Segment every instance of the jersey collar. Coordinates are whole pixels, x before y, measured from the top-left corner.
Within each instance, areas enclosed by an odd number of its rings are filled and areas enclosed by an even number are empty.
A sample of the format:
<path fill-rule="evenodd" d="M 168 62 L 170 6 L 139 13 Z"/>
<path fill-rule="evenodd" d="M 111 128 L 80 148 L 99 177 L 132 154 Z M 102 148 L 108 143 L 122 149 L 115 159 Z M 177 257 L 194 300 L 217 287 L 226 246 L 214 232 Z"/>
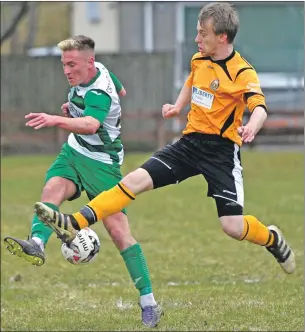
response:
<path fill-rule="evenodd" d="M 235 55 L 236 53 L 234 49 L 233 50 L 232 52 L 227 58 L 219 60 L 214 60 L 210 57 L 209 56 L 209 60 L 214 63 L 221 64 L 225 63 L 232 59 Z"/>
<path fill-rule="evenodd" d="M 101 74 L 100 70 L 97 68 L 97 73 L 88 83 L 84 84 L 80 84 L 79 86 L 82 87 L 87 87 L 91 85 L 98 79 Z"/>

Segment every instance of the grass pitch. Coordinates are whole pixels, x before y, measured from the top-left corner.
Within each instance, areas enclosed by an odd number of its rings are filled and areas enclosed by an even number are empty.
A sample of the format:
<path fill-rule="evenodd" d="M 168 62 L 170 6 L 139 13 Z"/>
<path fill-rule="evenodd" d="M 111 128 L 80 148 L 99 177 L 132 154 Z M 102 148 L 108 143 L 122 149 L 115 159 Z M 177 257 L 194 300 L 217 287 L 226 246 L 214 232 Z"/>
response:
<path fill-rule="evenodd" d="M 141 244 L 148 261 L 156 299 L 164 306 L 165 316 L 157 330 L 170 331 L 299 331 L 304 330 L 303 268 L 304 200 L 303 188 L 304 178 L 304 159 L 302 154 L 282 153 L 243 152 L 243 161 L 245 184 L 245 213 L 255 215 L 267 224 L 275 223 L 280 226 L 296 254 L 297 270 L 293 275 L 286 275 L 265 249 L 245 242 L 240 243 L 229 238 L 221 231 L 213 200 L 206 197 L 207 186 L 203 178 L 198 177 L 187 180 L 181 184 L 141 195 L 130 207 L 128 213 L 134 236 Z M 101 238 L 101 252 L 92 265 L 72 266 L 61 257 L 60 243 L 53 235 L 46 248 L 47 260 L 43 267 L 33 267 L 21 259 L 10 255 L 4 247 L 3 238 L 8 235 L 24 238 L 29 234 L 34 203 L 39 199 L 44 180 L 44 174 L 55 156 L 20 156 L 2 158 L 2 181 L 1 214 L 2 222 L 1 245 L 1 331 L 136 331 L 145 330 L 140 321 L 140 313 L 137 304 L 138 294 L 129 278 L 122 259 L 100 223 L 92 227 Z M 130 154 L 125 158 L 124 173 L 140 165 L 150 155 Z M 85 195 L 76 201 L 65 203 L 61 209 L 66 212 L 72 212 L 88 201 Z"/>

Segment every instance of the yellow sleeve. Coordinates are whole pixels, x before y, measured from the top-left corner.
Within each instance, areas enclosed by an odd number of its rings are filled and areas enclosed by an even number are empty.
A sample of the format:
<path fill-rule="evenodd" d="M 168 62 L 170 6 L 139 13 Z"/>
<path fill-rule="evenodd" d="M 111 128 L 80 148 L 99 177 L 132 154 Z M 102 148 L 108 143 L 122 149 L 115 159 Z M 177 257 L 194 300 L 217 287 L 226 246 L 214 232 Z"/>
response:
<path fill-rule="evenodd" d="M 259 79 L 257 74 L 255 70 L 251 69 L 252 70 L 245 70 L 240 76 L 240 83 L 238 84 L 242 84 L 242 96 L 245 103 L 246 103 L 249 110 L 251 112 L 258 106 L 262 106 L 267 112 L 266 100 L 265 102 L 265 97 L 261 89 Z"/>
<path fill-rule="evenodd" d="M 185 85 L 189 87 L 190 88 L 192 88 L 193 82 L 194 72 L 195 68 L 194 67 L 193 60 L 198 58 L 202 57 L 201 53 L 199 52 L 198 52 L 194 54 L 191 60 L 190 65 L 191 70 L 189 75 L 186 81 L 185 80 Z"/>
<path fill-rule="evenodd" d="M 185 83 L 185 85 L 189 87 L 190 88 L 192 88 L 193 82 L 193 78 L 194 74 L 193 69 L 193 63 L 191 60 L 191 70 L 187 79 Z"/>

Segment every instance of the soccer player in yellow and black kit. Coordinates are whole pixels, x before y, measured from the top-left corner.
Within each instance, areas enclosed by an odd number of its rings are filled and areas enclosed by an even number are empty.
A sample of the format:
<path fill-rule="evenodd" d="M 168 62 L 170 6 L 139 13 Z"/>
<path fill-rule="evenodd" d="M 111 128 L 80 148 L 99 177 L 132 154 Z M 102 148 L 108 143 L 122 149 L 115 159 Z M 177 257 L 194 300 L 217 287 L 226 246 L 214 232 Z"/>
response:
<path fill-rule="evenodd" d="M 238 15 L 228 3 L 212 3 L 203 7 L 198 15 L 197 34 L 195 41 L 200 51 L 194 55 L 191 61 L 191 72 L 174 105 L 167 104 L 162 107 L 163 118 L 169 118 L 179 114 L 184 107 L 190 103 L 187 124 L 181 139 L 157 152 L 139 168 L 126 176 L 118 185 L 107 191 L 103 192 L 86 205 L 78 212 L 71 215 L 64 215 L 54 211 L 42 203 L 36 203 L 35 208 L 38 215 L 43 221 L 50 224 L 72 241 L 79 229 L 89 226 L 106 217 L 120 211 L 135 199 L 136 195 L 146 191 L 177 183 L 196 175 L 203 175 L 208 183 L 208 196 L 214 197 L 222 228 L 226 234 L 237 240 L 245 240 L 264 247 L 272 254 L 286 273 L 293 273 L 295 269 L 295 258 L 293 252 L 285 240 L 279 228 L 274 225 L 266 226 L 253 215 L 243 215 L 244 196 L 242 170 L 240 158 L 240 146 L 253 140 L 267 118 L 267 111 L 265 98 L 261 90 L 256 71 L 233 47 L 233 42 L 239 27 Z M 247 106 L 252 114 L 247 125 L 242 125 L 242 117 Z"/>

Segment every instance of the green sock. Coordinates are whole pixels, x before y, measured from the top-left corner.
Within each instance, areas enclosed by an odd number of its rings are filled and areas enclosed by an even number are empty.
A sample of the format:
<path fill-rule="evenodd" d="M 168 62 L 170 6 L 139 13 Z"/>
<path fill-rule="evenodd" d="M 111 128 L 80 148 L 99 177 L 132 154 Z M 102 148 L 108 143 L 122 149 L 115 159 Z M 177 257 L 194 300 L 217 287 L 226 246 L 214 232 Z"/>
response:
<path fill-rule="evenodd" d="M 45 246 L 53 232 L 53 231 L 50 227 L 46 225 L 41 221 L 40 220 L 36 214 L 35 214 L 32 221 L 31 236 L 32 237 L 37 237 L 41 239 L 43 242 Z M 44 204 L 53 209 L 57 211 L 59 211 L 59 208 L 55 205 L 51 203 L 45 202 L 43 202 Z"/>
<path fill-rule="evenodd" d="M 144 295 L 152 293 L 152 289 L 150 277 L 148 268 L 146 260 L 139 243 L 137 243 L 120 252 L 125 262 L 126 266 L 136 288 L 140 291 L 140 295 Z"/>

